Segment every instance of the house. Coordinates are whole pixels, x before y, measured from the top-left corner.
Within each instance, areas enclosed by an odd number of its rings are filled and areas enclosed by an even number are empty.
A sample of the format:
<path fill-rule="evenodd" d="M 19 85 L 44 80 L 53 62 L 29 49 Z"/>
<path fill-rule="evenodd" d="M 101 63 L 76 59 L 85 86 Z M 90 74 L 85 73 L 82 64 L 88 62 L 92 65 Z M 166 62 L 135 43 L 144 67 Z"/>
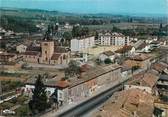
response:
<path fill-rule="evenodd" d="M 155 70 L 161 74 L 168 74 L 168 64 L 161 62 L 157 63 L 154 63 L 151 68 Z"/>
<path fill-rule="evenodd" d="M 92 117 L 152 117 L 153 115 L 154 107 L 153 102 L 154 104 L 154 97 L 150 94 L 142 90 L 136 89 L 130 89 L 128 90 L 124 90 L 114 94 L 109 100 L 105 102 L 101 108 L 96 112 L 92 114 Z"/>
<path fill-rule="evenodd" d="M 12 53 L 0 53 L 0 63 L 5 63 L 16 62 L 17 58 L 17 55 Z"/>
<path fill-rule="evenodd" d="M 155 90 L 157 82 L 159 78 L 158 76 L 153 73 L 149 72 L 145 73 L 144 72 L 134 75 L 133 76 L 132 80 L 129 81 L 128 84 L 124 86 L 124 89 L 128 90 L 129 89 L 139 89 L 147 92 L 152 94 L 155 93 L 156 93 Z"/>
<path fill-rule="evenodd" d="M 135 55 L 131 57 L 125 61 L 124 61 L 123 65 L 125 66 L 132 67 L 138 66 L 140 68 L 145 70 L 146 69 L 150 68 L 151 64 L 150 60 L 151 58 L 151 56 L 147 54 L 137 54 L 139 55 Z"/>
<path fill-rule="evenodd" d="M 100 53 L 98 59 L 99 57 L 99 60 L 104 62 L 107 58 L 112 59 L 110 60 L 114 62 L 115 57 L 115 53 L 111 51 L 104 51 L 106 52 Z"/>
<path fill-rule="evenodd" d="M 159 91 L 159 94 L 163 95 L 167 95 L 168 97 L 168 75 L 160 75 L 158 80 L 157 83 L 157 87 Z"/>
<path fill-rule="evenodd" d="M 110 45 L 120 46 L 129 45 L 129 40 L 130 42 L 129 37 L 130 36 L 124 36 L 123 34 L 114 32 L 113 33 L 107 32 L 105 33 L 99 33 L 98 38 L 98 42 L 96 42 L 100 45 L 107 45 L 105 46 Z"/>
<path fill-rule="evenodd" d="M 118 56 L 122 56 L 120 55 L 127 56 L 131 56 L 135 54 L 135 47 L 131 46 L 125 46 L 127 45 L 124 46 L 121 48 L 115 51 L 115 54 L 116 52 Z"/>
<path fill-rule="evenodd" d="M 19 44 L 21 45 L 16 46 L 16 51 L 20 53 L 22 53 L 26 52 L 27 46 L 23 44 Z"/>
<path fill-rule="evenodd" d="M 160 42 L 158 41 L 152 41 L 150 44 L 151 48 L 156 48 L 160 47 Z"/>
<path fill-rule="evenodd" d="M 23 61 L 25 62 L 36 63 L 40 63 L 40 59 L 39 55 L 40 57 L 40 52 L 36 51 L 27 51 L 23 53 L 20 54 L 23 56 Z"/>
<path fill-rule="evenodd" d="M 137 52 L 146 52 L 147 53 L 151 51 L 151 46 L 145 42 L 141 43 L 136 49 L 137 49 Z"/>
<path fill-rule="evenodd" d="M 76 51 L 81 52 L 83 50 L 91 48 L 95 46 L 95 37 L 93 36 L 89 36 L 91 37 L 86 37 L 76 38 L 71 40 L 71 51 L 74 52 L 78 52 Z"/>

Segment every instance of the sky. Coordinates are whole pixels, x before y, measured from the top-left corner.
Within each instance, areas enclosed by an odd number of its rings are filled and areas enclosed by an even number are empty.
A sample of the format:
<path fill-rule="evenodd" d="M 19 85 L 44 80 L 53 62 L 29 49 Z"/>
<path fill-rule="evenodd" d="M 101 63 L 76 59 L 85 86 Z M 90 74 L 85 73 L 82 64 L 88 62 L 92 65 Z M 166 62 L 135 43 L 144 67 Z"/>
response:
<path fill-rule="evenodd" d="M 162 15 L 168 15 L 168 0 L 0 0 L 0 5 L 1 7 L 24 8 L 42 9 L 49 10 L 56 10 L 65 12 L 78 13 L 101 13 L 120 14 L 143 14 Z"/>

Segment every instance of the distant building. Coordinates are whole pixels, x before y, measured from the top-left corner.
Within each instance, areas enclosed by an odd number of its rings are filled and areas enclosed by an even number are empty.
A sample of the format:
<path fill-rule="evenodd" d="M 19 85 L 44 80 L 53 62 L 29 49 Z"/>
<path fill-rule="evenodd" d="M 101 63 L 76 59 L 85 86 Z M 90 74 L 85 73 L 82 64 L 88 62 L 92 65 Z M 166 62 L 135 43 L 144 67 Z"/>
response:
<path fill-rule="evenodd" d="M 4 63 L 6 64 L 7 62 L 7 64 L 11 62 L 16 62 L 17 59 L 17 55 L 12 53 L 0 53 L 0 62 L 1 64 Z"/>
<path fill-rule="evenodd" d="M 16 51 L 20 53 L 26 52 L 27 46 L 23 45 L 25 44 L 21 44 L 17 46 L 16 47 Z"/>
<path fill-rule="evenodd" d="M 125 61 L 124 61 L 123 65 L 131 68 L 136 66 L 137 67 L 138 67 L 145 70 L 149 69 L 151 65 L 151 61 L 150 61 L 152 57 L 146 54 L 137 54 L 139 55 L 135 55 L 131 57 Z"/>
<path fill-rule="evenodd" d="M 137 52 L 147 52 L 145 53 L 151 52 L 151 48 L 152 49 L 150 45 L 144 42 L 142 43 L 136 48 L 137 50 Z"/>
<path fill-rule="evenodd" d="M 114 32 L 115 33 L 104 33 L 106 34 L 101 33 L 99 34 L 97 44 L 102 45 L 107 45 L 105 46 L 110 45 L 114 45 L 119 46 L 130 45 L 129 42 L 129 36 L 124 36 L 123 34 Z"/>
<path fill-rule="evenodd" d="M 123 55 L 124 56 L 130 56 L 134 55 L 136 50 L 135 51 L 135 47 L 131 46 L 125 46 L 127 45 L 124 46 L 121 48 L 115 51 L 115 53 L 119 56 Z"/>
<path fill-rule="evenodd" d="M 99 54 L 99 57 L 98 57 L 100 61 L 104 62 L 108 57 L 111 61 L 115 62 L 114 61 L 115 57 L 115 53 L 111 51 L 106 51 L 104 52 Z"/>
<path fill-rule="evenodd" d="M 76 38 L 71 40 L 71 51 L 74 52 L 79 51 L 79 52 L 86 49 L 91 48 L 95 46 L 95 37 L 93 36 L 89 37 Z"/>

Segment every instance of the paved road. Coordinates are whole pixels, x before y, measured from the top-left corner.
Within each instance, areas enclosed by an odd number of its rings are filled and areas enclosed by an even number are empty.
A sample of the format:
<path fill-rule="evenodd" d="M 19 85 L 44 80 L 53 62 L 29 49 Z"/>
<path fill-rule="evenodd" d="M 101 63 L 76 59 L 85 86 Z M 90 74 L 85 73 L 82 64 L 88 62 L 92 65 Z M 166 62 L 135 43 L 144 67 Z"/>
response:
<path fill-rule="evenodd" d="M 42 64 L 28 63 L 28 66 L 27 67 L 40 68 L 45 68 L 58 69 L 63 69 L 67 67 L 67 65 L 66 64 L 60 65 L 54 65 Z"/>
<path fill-rule="evenodd" d="M 107 90 L 91 99 L 76 106 L 77 107 L 72 108 L 65 112 L 58 115 L 56 116 L 59 117 L 84 117 L 84 115 L 93 109 L 94 109 L 99 106 L 107 100 L 112 96 L 114 92 L 121 90 L 123 87 L 123 83 L 119 83 L 121 84 L 116 85 L 113 87 Z"/>

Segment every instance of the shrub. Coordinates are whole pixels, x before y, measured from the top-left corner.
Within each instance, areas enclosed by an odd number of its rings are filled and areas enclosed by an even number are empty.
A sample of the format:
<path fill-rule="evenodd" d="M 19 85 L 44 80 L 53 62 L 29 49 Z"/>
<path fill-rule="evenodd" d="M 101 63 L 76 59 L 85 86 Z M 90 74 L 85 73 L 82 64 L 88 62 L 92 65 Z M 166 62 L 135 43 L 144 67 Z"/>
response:
<path fill-rule="evenodd" d="M 3 109 L 10 109 L 13 105 L 14 107 L 14 104 L 9 102 L 5 102 L 1 105 Z"/>
<path fill-rule="evenodd" d="M 30 111 L 28 105 L 23 105 L 17 109 L 16 112 L 18 117 L 25 117 L 29 115 Z"/>
<path fill-rule="evenodd" d="M 107 64 L 111 64 L 112 63 L 111 59 L 108 58 L 104 60 L 104 63 Z"/>

